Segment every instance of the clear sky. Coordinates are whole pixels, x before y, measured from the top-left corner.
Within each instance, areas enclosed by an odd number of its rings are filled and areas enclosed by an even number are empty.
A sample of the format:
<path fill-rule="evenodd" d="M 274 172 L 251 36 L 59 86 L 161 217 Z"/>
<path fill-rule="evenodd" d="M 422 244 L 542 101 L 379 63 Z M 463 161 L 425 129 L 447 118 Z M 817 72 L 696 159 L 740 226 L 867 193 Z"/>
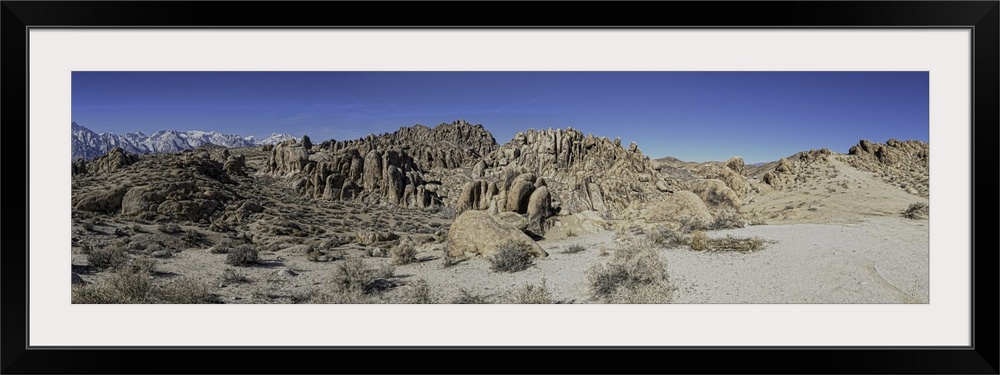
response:
<path fill-rule="evenodd" d="M 153 132 L 166 129 L 215 131 L 264 137 L 276 132 L 310 136 L 315 143 L 330 139 L 344 140 L 388 132 L 418 123 L 431 126 L 460 119 L 484 125 L 502 145 L 520 130 L 571 127 L 596 136 L 621 137 L 624 144 L 636 140 L 645 155 L 655 158 L 673 156 L 686 161 L 724 160 L 732 156 L 742 156 L 748 163 L 771 161 L 801 151 L 826 147 L 842 153 L 862 138 L 881 143 L 890 138 L 928 141 L 928 72 L 74 72 L 72 83 L 72 120 L 98 133 Z"/>

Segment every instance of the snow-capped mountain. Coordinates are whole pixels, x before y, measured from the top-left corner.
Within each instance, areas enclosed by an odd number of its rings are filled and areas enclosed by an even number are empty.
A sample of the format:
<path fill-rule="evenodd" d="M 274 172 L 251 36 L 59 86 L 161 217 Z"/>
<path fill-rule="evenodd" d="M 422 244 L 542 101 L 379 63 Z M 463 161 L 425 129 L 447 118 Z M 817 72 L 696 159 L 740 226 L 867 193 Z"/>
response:
<path fill-rule="evenodd" d="M 250 147 L 277 143 L 289 139 L 299 139 L 289 134 L 273 134 L 269 137 L 259 141 L 253 136 L 242 137 L 235 134 L 226 134 L 194 130 L 181 132 L 173 130 L 165 130 L 156 132 L 148 136 L 141 132 L 129 133 L 122 135 L 110 133 L 96 133 L 74 122 L 72 122 L 72 160 L 82 158 L 89 160 L 104 154 L 116 146 L 122 147 L 125 151 L 136 154 L 153 153 L 178 152 L 189 149 L 193 149 L 204 144 L 212 144 L 231 148 Z"/>

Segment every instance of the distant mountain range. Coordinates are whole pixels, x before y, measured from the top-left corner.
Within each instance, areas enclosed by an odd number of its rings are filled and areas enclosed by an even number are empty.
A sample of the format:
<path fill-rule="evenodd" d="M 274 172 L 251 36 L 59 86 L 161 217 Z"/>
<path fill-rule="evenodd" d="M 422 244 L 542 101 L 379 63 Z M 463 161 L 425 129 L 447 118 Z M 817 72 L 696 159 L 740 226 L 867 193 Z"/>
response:
<path fill-rule="evenodd" d="M 114 147 L 118 146 L 130 153 L 140 154 L 151 153 L 172 153 L 195 148 L 207 144 L 217 145 L 231 148 L 250 147 L 278 143 L 285 140 L 298 138 L 288 134 L 279 134 L 275 133 L 264 139 L 259 140 L 252 136 L 243 137 L 235 134 L 224 134 L 213 131 L 209 132 L 195 130 L 185 131 L 167 130 L 159 131 L 147 136 L 141 132 L 129 133 L 122 135 L 111 133 L 96 133 L 85 127 L 73 122 L 72 127 L 72 161 L 81 158 L 89 160 L 105 154 Z"/>

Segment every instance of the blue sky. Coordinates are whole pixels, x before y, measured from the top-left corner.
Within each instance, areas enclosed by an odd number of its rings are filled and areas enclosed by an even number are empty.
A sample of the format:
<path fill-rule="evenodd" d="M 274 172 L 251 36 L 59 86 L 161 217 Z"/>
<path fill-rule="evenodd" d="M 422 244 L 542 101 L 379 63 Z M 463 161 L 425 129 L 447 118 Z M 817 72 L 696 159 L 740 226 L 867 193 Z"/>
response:
<path fill-rule="evenodd" d="M 826 147 L 842 153 L 862 138 L 881 143 L 890 138 L 928 141 L 928 72 L 74 72 L 72 83 L 72 120 L 96 132 L 122 133 L 140 131 L 149 134 L 159 130 L 199 130 L 265 137 L 273 133 L 308 134 L 314 141 L 354 139 L 371 133 L 378 134 L 419 123 L 430 126 L 461 119 L 484 125 L 502 145 L 520 130 L 571 127 L 596 136 L 621 137 L 624 144 L 636 140 L 645 155 L 655 158 L 673 156 L 686 161 L 724 160 L 732 156 L 742 156 L 748 163 L 770 161 L 805 150 Z"/>

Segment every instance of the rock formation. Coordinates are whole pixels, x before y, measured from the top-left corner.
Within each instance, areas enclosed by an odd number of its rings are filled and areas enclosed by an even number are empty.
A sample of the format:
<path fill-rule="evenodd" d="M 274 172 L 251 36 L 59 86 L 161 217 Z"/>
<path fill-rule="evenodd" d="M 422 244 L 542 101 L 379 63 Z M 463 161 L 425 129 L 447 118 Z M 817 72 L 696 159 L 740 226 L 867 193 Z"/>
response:
<path fill-rule="evenodd" d="M 875 143 L 862 139 L 857 145 L 850 148 L 847 155 L 841 158 L 853 167 L 866 171 L 876 173 L 887 182 L 901 187 L 916 195 L 929 196 L 929 143 L 914 140 L 900 141 L 890 138 L 885 144 Z"/>
<path fill-rule="evenodd" d="M 313 198 L 335 200 L 372 199 L 380 203 L 415 208 L 426 208 L 442 204 L 434 182 L 426 181 L 423 176 L 426 171 L 435 168 L 449 168 L 466 167 L 480 160 L 482 155 L 496 149 L 496 144 L 491 134 L 480 125 L 472 125 L 463 120 L 430 128 L 420 125 L 402 128 L 395 132 L 349 141 L 327 141 L 314 148 L 313 154 L 309 154 L 310 145 L 288 141 L 275 145 L 267 162 L 265 173 L 284 178 L 301 193 Z"/>
<path fill-rule="evenodd" d="M 474 176 L 483 176 L 481 182 L 472 182 L 478 186 L 496 184 L 497 190 L 486 189 L 489 198 L 478 197 L 480 201 L 490 202 L 486 207 L 467 204 L 471 198 L 463 193 L 459 198 L 464 201 L 463 208 L 488 209 L 495 212 L 511 212 L 528 215 L 529 229 L 544 232 L 545 220 L 561 210 L 569 212 L 595 211 L 607 217 L 622 217 L 631 202 L 655 202 L 663 197 L 661 190 L 670 188 L 669 183 L 660 176 L 648 158 L 644 156 L 635 144 L 622 148 L 620 140 L 612 141 L 607 138 L 598 138 L 570 128 L 566 129 L 533 130 L 517 133 L 513 139 L 485 157 L 473 168 Z"/>
<path fill-rule="evenodd" d="M 530 244 L 532 254 L 538 257 L 545 257 L 549 255 L 527 235 L 516 228 L 497 222 L 485 211 L 470 210 L 461 214 L 454 220 L 448 233 L 448 254 L 453 257 L 463 257 L 477 255 L 487 257 L 497 252 L 499 244 L 512 240 Z"/>

